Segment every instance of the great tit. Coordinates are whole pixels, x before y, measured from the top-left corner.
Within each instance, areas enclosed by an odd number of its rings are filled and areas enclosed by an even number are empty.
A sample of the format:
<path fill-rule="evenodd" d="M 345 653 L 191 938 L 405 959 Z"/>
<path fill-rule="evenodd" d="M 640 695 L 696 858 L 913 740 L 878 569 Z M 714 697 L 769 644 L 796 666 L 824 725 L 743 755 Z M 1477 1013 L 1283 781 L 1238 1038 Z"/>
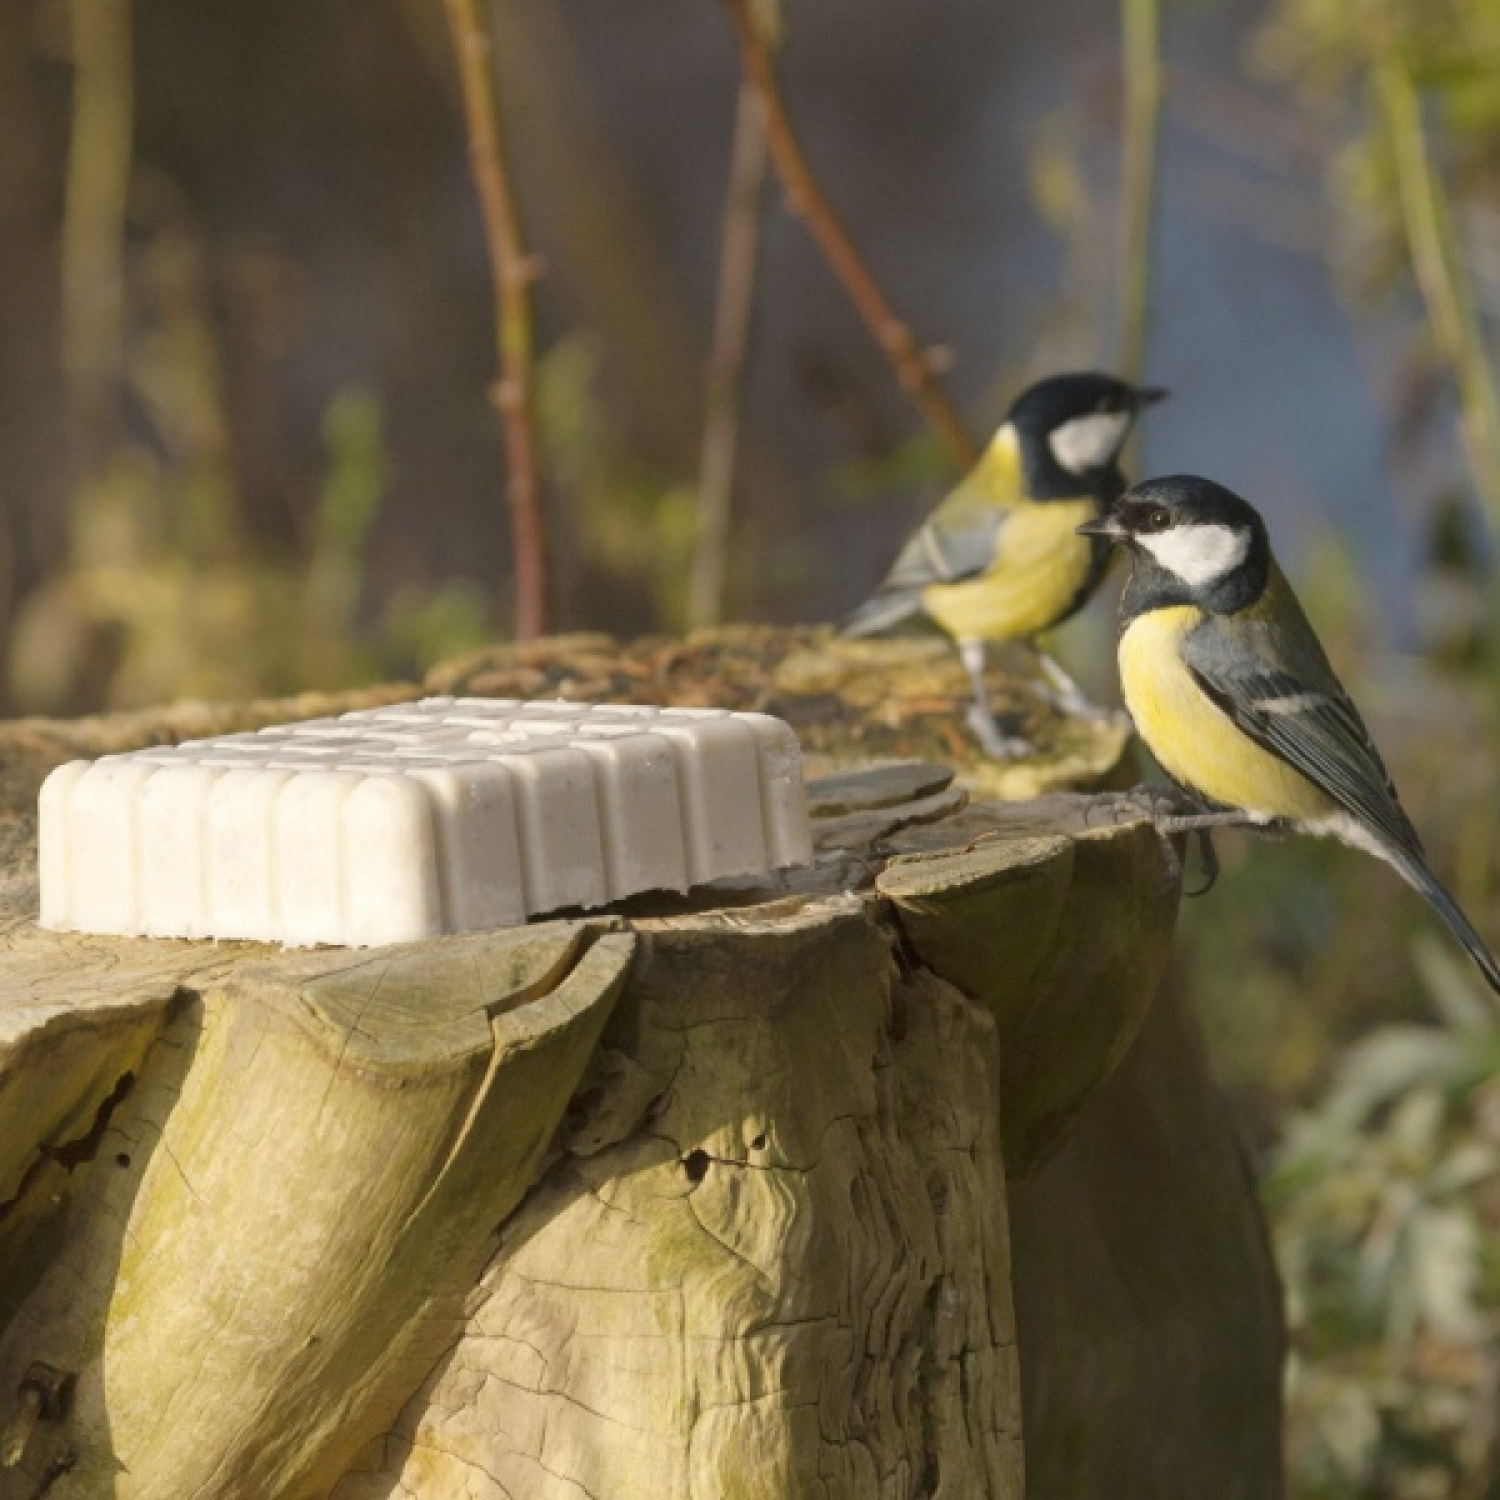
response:
<path fill-rule="evenodd" d="M 1157 761 L 1198 810 L 1174 821 L 1177 828 L 1199 828 L 1234 821 L 1333 837 L 1385 860 L 1435 908 L 1499 994 L 1500 967 L 1454 900 L 1429 870 L 1421 844 L 1357 710 L 1331 668 L 1313 628 L 1273 558 L 1264 521 L 1252 506 L 1225 487 L 1195 476 L 1152 479 L 1129 490 L 1108 514 L 1081 527 L 1084 535 L 1124 545 L 1132 555 L 1132 572 L 1122 596 L 1119 665 L 1123 695 L 1137 730 Z"/>
<path fill-rule="evenodd" d="M 1078 525 L 1101 514 L 1126 487 L 1116 461 L 1140 408 L 1165 396 L 1164 390 L 1137 388 L 1100 373 L 1059 374 L 1028 387 L 1014 402 L 980 460 L 906 542 L 877 592 L 842 623 L 845 635 L 863 636 L 932 623 L 954 639 L 974 690 L 969 722 L 986 754 L 1003 757 L 1030 749 L 1023 741 L 1002 737 L 991 713 L 983 676 L 986 642 L 1029 641 L 1070 617 L 1096 590 L 1108 561 L 1108 544 L 1078 536 Z M 1039 647 L 1037 657 L 1061 707 L 1074 711 L 1088 708 L 1078 687 Z"/>

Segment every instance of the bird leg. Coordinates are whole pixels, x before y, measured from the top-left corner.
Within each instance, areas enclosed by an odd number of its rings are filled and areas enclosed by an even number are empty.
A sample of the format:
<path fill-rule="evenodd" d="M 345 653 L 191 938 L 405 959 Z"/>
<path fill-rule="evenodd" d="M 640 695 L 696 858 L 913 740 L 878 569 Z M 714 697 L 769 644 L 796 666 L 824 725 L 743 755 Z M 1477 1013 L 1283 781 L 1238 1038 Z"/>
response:
<path fill-rule="evenodd" d="M 1082 716 L 1095 716 L 1101 711 L 1090 703 L 1077 683 L 1055 659 L 1033 640 L 1029 644 L 1034 654 L 1037 665 L 1048 685 L 1042 691 L 1041 696 L 1061 713 Z"/>
<path fill-rule="evenodd" d="M 1099 794 L 1090 799 L 1091 809 L 1103 813 L 1105 823 L 1124 823 L 1144 818 L 1159 826 L 1164 820 L 1196 816 L 1206 812 L 1202 801 L 1173 784 L 1143 783 L 1125 791 Z"/>
<path fill-rule="evenodd" d="M 1215 828 L 1238 826 L 1263 827 L 1238 809 L 1207 808 L 1194 796 L 1178 787 L 1145 784 L 1110 799 L 1104 810 L 1112 822 L 1125 822 L 1144 814 L 1161 837 L 1171 885 L 1179 884 L 1183 873 L 1183 861 L 1172 841 L 1174 834 L 1192 834 L 1197 842 L 1204 875 L 1203 885 L 1182 894 L 1189 897 L 1201 896 L 1213 888 L 1221 869 L 1211 835 Z"/>
<path fill-rule="evenodd" d="M 1025 738 L 1005 736 L 997 726 L 990 705 L 984 674 L 986 656 L 984 643 L 980 641 L 964 641 L 958 643 L 959 654 L 970 680 L 973 698 L 967 714 L 967 722 L 985 754 L 995 759 L 1006 760 L 1032 753 L 1034 748 Z"/>
<path fill-rule="evenodd" d="M 1029 645 L 1034 654 L 1037 666 L 1045 680 L 1045 685 L 1038 687 L 1038 695 L 1061 715 L 1077 718 L 1106 721 L 1122 719 L 1128 724 L 1128 717 L 1122 710 L 1090 702 L 1079 685 L 1054 658 L 1035 641 L 1029 641 Z"/>
<path fill-rule="evenodd" d="M 1182 893 L 1187 899 L 1203 896 L 1213 889 L 1222 869 L 1212 838 L 1214 828 L 1238 826 L 1259 828 L 1263 826 L 1237 810 L 1219 809 L 1154 818 L 1153 822 L 1162 843 L 1174 883 L 1182 878 L 1183 861 L 1172 841 L 1172 835 L 1179 833 L 1191 834 L 1197 843 L 1203 872 L 1203 883 L 1194 889 L 1183 889 Z"/>
<path fill-rule="evenodd" d="M 1153 818 L 1159 831 L 1170 834 L 1189 832 L 1195 834 L 1226 827 L 1246 827 L 1264 831 L 1265 824 L 1237 809 L 1214 809 Z"/>

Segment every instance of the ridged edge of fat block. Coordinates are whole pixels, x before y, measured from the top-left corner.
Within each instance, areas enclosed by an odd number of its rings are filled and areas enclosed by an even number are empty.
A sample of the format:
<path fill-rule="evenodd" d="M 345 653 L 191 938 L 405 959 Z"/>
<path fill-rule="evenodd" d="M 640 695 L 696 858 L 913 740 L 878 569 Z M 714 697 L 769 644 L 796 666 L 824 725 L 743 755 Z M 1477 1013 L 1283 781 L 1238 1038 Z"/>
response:
<path fill-rule="evenodd" d="M 39 799 L 40 920 L 42 927 L 109 934 L 365 946 L 514 923 L 561 908 L 591 909 L 646 890 L 672 890 L 804 864 L 812 858 L 799 745 L 789 725 L 765 714 L 471 698 L 435 698 L 60 766 L 44 782 Z"/>

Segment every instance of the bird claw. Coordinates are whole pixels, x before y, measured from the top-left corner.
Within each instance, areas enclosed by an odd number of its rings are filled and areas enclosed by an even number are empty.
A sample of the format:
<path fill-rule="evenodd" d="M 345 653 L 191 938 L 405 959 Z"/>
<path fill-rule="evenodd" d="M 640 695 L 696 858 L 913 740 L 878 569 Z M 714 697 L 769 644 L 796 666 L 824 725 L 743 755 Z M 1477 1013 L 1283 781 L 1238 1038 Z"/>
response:
<path fill-rule="evenodd" d="M 1141 797 L 1155 819 L 1174 819 L 1199 815 L 1206 810 L 1201 802 L 1191 794 L 1173 785 L 1155 785 L 1136 788 L 1134 792 Z"/>
<path fill-rule="evenodd" d="M 1196 828 L 1190 831 L 1198 846 L 1204 881 L 1196 887 L 1189 890 L 1184 883 L 1186 863 L 1183 853 L 1179 852 L 1172 833 L 1160 823 L 1155 828 L 1159 839 L 1165 871 L 1165 892 L 1179 890 L 1182 898 L 1191 899 L 1206 895 L 1216 884 L 1220 871 L 1219 859 L 1208 828 Z"/>
<path fill-rule="evenodd" d="M 1200 826 L 1189 830 L 1198 847 L 1203 874 L 1202 884 L 1189 890 L 1184 884 L 1185 860 L 1173 840 L 1173 835 L 1169 828 L 1158 823 L 1157 828 L 1167 872 L 1167 889 L 1179 888 L 1183 899 L 1194 899 L 1208 894 L 1217 882 L 1221 868 L 1209 828 Z"/>
<path fill-rule="evenodd" d="M 1181 832 L 1195 836 L 1204 876 L 1202 885 L 1181 893 L 1193 899 L 1210 891 L 1216 883 L 1221 869 L 1210 829 L 1235 821 L 1240 815 L 1206 808 L 1195 796 L 1175 786 L 1144 783 L 1128 791 L 1094 798 L 1085 813 L 1085 824 L 1097 821 L 1106 824 L 1121 824 L 1143 819 L 1150 822 L 1160 838 L 1169 889 L 1181 886 L 1185 863 L 1172 838 Z"/>
<path fill-rule="evenodd" d="M 1203 875 L 1203 883 L 1192 890 L 1184 889 L 1182 893 L 1185 898 L 1196 898 L 1208 894 L 1216 885 L 1221 869 L 1216 849 L 1213 843 L 1211 829 L 1200 827 L 1193 831 L 1198 846 Z M 1177 852 L 1168 839 L 1167 846 Z M 1179 858 L 1179 879 L 1181 863 Z"/>
<path fill-rule="evenodd" d="M 1144 783 L 1116 795 L 1115 816 L 1119 822 L 1141 817 L 1158 824 L 1166 821 L 1201 815 L 1205 810 L 1202 804 L 1189 793 L 1174 785 Z"/>
<path fill-rule="evenodd" d="M 1023 737 L 1003 735 L 992 715 L 978 703 L 970 704 L 966 717 L 969 727 L 986 756 L 999 760 L 1011 760 L 1035 753 L 1035 746 Z"/>

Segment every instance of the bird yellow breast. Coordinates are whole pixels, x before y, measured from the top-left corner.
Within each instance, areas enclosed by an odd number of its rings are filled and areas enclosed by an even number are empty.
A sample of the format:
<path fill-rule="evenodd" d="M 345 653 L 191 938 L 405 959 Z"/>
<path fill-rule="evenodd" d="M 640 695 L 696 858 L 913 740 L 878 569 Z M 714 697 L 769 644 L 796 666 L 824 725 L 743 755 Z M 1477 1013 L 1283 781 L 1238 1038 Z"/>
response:
<path fill-rule="evenodd" d="M 1249 738 L 1200 688 L 1181 658 L 1181 640 L 1200 616 L 1193 608 L 1182 606 L 1150 611 L 1133 619 L 1120 637 L 1119 662 L 1123 695 L 1139 734 L 1165 770 L 1179 782 L 1226 806 L 1242 808 L 1264 819 L 1317 819 L 1333 810 L 1332 800 L 1294 769 Z"/>
<path fill-rule="evenodd" d="M 1028 638 L 1049 629 L 1072 603 L 1088 578 L 1092 557 L 1091 542 L 1075 533 L 1077 527 L 1097 514 L 1097 503 L 1086 497 L 1079 500 L 1024 504 L 1008 511 L 997 537 L 996 559 L 983 574 L 959 584 L 929 584 L 922 592 L 923 609 L 947 632 L 958 640 L 1007 640 Z"/>

